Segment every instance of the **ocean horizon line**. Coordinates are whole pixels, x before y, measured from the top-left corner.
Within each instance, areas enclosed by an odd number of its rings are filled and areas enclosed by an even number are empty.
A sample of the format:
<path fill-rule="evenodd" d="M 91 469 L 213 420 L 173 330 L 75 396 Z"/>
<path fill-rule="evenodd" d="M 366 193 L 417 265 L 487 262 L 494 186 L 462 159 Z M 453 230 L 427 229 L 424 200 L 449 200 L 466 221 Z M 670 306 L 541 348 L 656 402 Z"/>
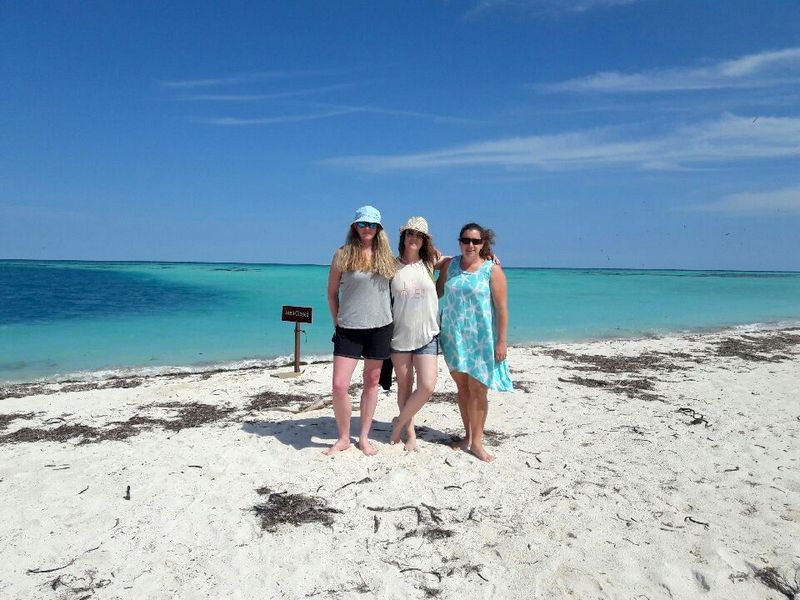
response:
<path fill-rule="evenodd" d="M 18 258 L 0 258 L 0 263 L 60 263 L 83 264 L 117 264 L 128 265 L 143 264 L 157 265 L 161 264 L 180 265 L 235 265 L 258 266 L 313 267 L 328 267 L 330 263 L 255 262 L 243 261 L 187 261 L 165 260 L 105 260 L 83 259 L 40 259 Z M 593 267 L 513 266 L 502 265 L 503 269 L 508 270 L 578 271 L 638 271 L 720 273 L 758 273 L 781 274 L 800 274 L 800 270 L 780 270 L 720 268 L 649 267 Z"/>

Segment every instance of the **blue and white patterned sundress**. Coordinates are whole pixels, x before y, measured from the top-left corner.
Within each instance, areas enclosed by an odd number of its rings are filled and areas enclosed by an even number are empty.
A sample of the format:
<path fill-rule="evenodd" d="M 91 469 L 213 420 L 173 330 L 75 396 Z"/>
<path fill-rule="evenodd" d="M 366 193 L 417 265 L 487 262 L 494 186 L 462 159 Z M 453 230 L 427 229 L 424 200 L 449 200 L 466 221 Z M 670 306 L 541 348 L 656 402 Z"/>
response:
<path fill-rule="evenodd" d="M 509 391 L 513 390 L 507 360 L 497 363 L 494 359 L 495 339 L 495 318 L 490 286 L 490 275 L 495 262 L 488 260 L 474 273 L 463 271 L 460 266 L 460 257 L 456 256 L 450 261 L 442 301 L 441 329 L 440 340 L 445 360 L 450 371 L 465 372 L 494 391 Z"/>

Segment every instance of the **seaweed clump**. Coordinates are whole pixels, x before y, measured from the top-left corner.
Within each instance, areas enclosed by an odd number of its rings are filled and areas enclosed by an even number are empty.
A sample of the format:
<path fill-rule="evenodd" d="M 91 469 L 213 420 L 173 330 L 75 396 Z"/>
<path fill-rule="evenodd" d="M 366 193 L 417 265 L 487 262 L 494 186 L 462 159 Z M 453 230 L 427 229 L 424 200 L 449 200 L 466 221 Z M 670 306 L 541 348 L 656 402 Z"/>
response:
<path fill-rule="evenodd" d="M 637 374 L 644 370 L 669 372 L 681 370 L 685 370 L 687 367 L 679 365 L 669 359 L 687 360 L 692 358 L 690 354 L 679 352 L 646 352 L 635 356 L 617 355 L 611 356 L 583 354 L 575 354 L 559 349 L 554 349 L 543 352 L 553 358 L 571 363 L 576 366 L 567 367 L 574 370 L 601 372 L 612 374 Z"/>
<path fill-rule="evenodd" d="M 606 389 L 611 392 L 624 394 L 629 398 L 633 399 L 636 398 L 648 401 L 659 400 L 663 400 L 662 396 L 651 392 L 654 388 L 653 381 L 645 378 L 609 380 L 605 380 L 575 376 L 570 378 L 558 378 L 559 382 L 581 385 L 586 387 Z"/>
<path fill-rule="evenodd" d="M 791 582 L 773 567 L 769 566 L 755 571 L 755 578 L 763 584 L 785 596 L 789 600 L 796 600 L 800 599 L 800 567 L 795 571 L 793 583 Z"/>
<path fill-rule="evenodd" d="M 17 419 L 21 419 L 26 420 L 31 419 L 34 415 L 33 411 L 28 413 L 12 413 L 0 414 L 0 430 L 5 430 L 11 422 Z"/>
<path fill-rule="evenodd" d="M 273 492 L 267 487 L 263 487 L 256 490 L 259 495 L 268 496 L 268 501 L 255 506 L 251 509 L 260 519 L 262 529 L 271 533 L 276 531 L 280 525 L 289 524 L 296 526 L 312 523 L 318 523 L 328 527 L 333 525 L 333 514 L 343 513 L 340 510 L 328 507 L 325 499 L 319 497 L 281 492 Z"/>
<path fill-rule="evenodd" d="M 157 418 L 139 415 L 135 415 L 127 420 L 114 422 L 104 427 L 96 427 L 83 424 L 63 424 L 54 428 L 39 428 L 25 427 L 0 437 L 0 444 L 37 442 L 42 441 L 65 442 L 81 438 L 79 445 L 109 441 L 121 441 L 158 427 L 177 432 L 183 429 L 200 427 L 226 418 L 235 409 L 228 407 L 221 407 L 200 403 L 166 403 L 154 406 L 161 408 L 175 408 L 179 414 L 174 418 Z"/>
<path fill-rule="evenodd" d="M 758 336 L 748 335 L 742 335 L 738 337 L 729 337 L 716 342 L 715 355 L 722 357 L 733 357 L 752 362 L 769 362 L 776 363 L 791 360 L 791 354 L 795 353 L 794 346 L 800 344 L 800 336 L 791 334 L 782 331 L 777 333 Z"/>
<path fill-rule="evenodd" d="M 286 407 L 291 404 L 295 404 L 320 398 L 317 396 L 310 397 L 294 394 L 284 394 L 271 391 L 266 391 L 250 397 L 250 403 L 246 406 L 246 410 L 255 412 L 269 410 Z"/>

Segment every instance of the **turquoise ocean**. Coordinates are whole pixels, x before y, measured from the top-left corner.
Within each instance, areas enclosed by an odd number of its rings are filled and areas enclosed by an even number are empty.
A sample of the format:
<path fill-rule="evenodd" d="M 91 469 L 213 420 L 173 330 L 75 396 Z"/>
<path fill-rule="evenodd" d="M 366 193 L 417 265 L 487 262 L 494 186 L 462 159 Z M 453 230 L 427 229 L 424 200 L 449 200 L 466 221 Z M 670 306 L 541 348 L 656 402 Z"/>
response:
<path fill-rule="evenodd" d="M 312 306 L 314 323 L 302 325 L 303 360 L 330 355 L 332 327 L 326 300 L 327 267 L 310 265 L 28 261 L 0 260 L 0 383 L 95 375 L 163 372 L 177 367 L 212 368 L 281 363 L 292 357 L 294 324 L 281 321 L 281 305 Z M 701 271 L 507 268 L 510 317 L 509 337 L 512 344 L 648 336 L 695 330 L 710 330 L 748 324 L 797 324 L 800 320 L 800 273 Z"/>

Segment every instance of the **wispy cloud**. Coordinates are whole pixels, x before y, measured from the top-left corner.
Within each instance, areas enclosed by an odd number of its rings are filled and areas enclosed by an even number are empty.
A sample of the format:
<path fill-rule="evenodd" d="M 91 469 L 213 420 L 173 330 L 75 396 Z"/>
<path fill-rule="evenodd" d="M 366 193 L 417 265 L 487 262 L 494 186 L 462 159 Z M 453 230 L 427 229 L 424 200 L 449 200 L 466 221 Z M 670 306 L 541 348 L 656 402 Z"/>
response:
<path fill-rule="evenodd" d="M 552 92 L 636 93 L 651 92 L 705 90 L 732 88 L 753 88 L 800 82 L 800 47 L 796 47 L 747 55 L 739 58 L 698 67 L 659 69 L 627 74 L 615 71 L 601 72 L 585 77 L 549 84 L 531 85 L 538 90 Z"/>
<path fill-rule="evenodd" d="M 566 13 L 579 13 L 598 8 L 604 8 L 635 3 L 642 0 L 481 0 L 463 16 L 468 19 L 476 18 L 490 12 L 503 9 L 514 10 L 534 15 L 556 15 Z"/>
<path fill-rule="evenodd" d="M 231 117 L 213 117 L 209 118 L 193 117 L 193 121 L 206 124 L 228 126 L 251 126 L 277 124 L 330 118 L 359 113 L 367 113 L 380 114 L 410 118 L 427 119 L 434 122 L 449 123 L 475 123 L 475 121 L 419 112 L 394 109 L 388 109 L 370 106 L 356 106 L 338 105 L 323 103 L 303 103 L 307 106 L 314 106 L 329 109 L 324 111 L 295 115 L 285 115 L 247 118 Z"/>
<path fill-rule="evenodd" d="M 344 110 L 361 113 L 379 114 L 393 116 L 424 119 L 439 123 L 472 124 L 481 123 L 479 120 L 448 116 L 431 113 L 400 109 L 386 108 L 367 105 L 345 105 L 325 103 L 314 103 L 315 106 L 326 107 L 333 109 Z"/>
<path fill-rule="evenodd" d="M 795 214 L 800 215 L 800 185 L 777 190 L 762 192 L 747 192 L 732 194 L 720 200 L 705 204 L 686 207 L 687 210 L 696 211 L 721 213 L 744 216 L 755 215 L 778 215 Z"/>
<path fill-rule="evenodd" d="M 374 171 L 421 170 L 471 166 L 515 168 L 562 169 L 582 169 L 604 167 L 625 167 L 666 170 L 726 163 L 735 161 L 800 156 L 800 118 L 784 117 L 745 117 L 725 113 L 720 118 L 683 126 L 659 135 L 634 136 L 618 128 L 604 128 L 573 132 L 485 141 L 421 153 L 398 155 L 368 155 L 331 158 L 324 162 L 329 164 Z"/>
<path fill-rule="evenodd" d="M 341 70 L 310 70 L 306 71 L 277 71 L 242 73 L 232 75 L 223 77 L 202 79 L 160 81 L 159 83 L 162 87 L 176 89 L 188 89 L 237 85 L 255 82 L 264 80 L 298 78 L 332 74 L 345 72 Z"/>
<path fill-rule="evenodd" d="M 180 100 L 192 101 L 233 102 L 245 102 L 271 100 L 322 94 L 349 88 L 353 87 L 355 84 L 349 83 L 344 84 L 338 84 L 313 88 L 263 94 L 195 94 L 181 97 Z"/>
<path fill-rule="evenodd" d="M 323 119 L 335 117 L 355 112 L 354 110 L 333 110 L 331 111 L 294 115 L 285 115 L 269 117 L 255 118 L 222 117 L 214 118 L 193 118 L 194 121 L 206 124 L 222 126 L 244 126 L 267 125 L 306 121 Z"/>

